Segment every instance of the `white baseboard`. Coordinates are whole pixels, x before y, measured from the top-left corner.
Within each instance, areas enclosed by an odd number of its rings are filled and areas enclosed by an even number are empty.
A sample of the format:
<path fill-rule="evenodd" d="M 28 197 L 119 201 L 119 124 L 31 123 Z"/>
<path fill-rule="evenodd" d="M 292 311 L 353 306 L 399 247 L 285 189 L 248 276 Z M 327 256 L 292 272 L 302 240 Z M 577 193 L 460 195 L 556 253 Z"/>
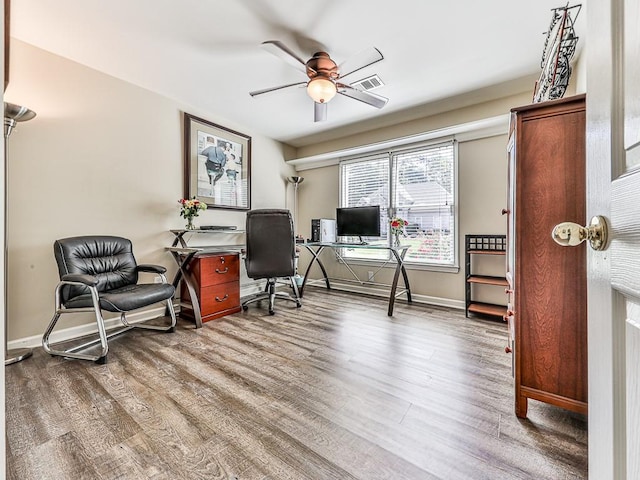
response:
<path fill-rule="evenodd" d="M 55 330 L 50 337 L 50 343 L 57 343 L 88 335 L 97 334 L 97 328 L 95 320 L 89 323 L 64 329 Z M 164 315 L 165 309 L 164 304 L 153 309 L 132 313 L 127 315 L 127 322 L 133 324 L 143 322 Z M 24 348 L 34 348 L 42 346 L 42 334 L 9 341 L 7 349 Z M 108 330 L 124 326 L 120 321 L 120 315 L 105 317 L 105 328 Z M 174 305 L 177 314 L 179 307 Z M 64 314 L 61 321 L 64 321 Z"/>
<path fill-rule="evenodd" d="M 363 286 L 345 283 L 333 280 L 330 285 L 332 289 L 370 295 L 385 298 L 389 298 L 389 290 L 386 289 L 363 285 Z M 465 301 L 417 294 L 412 292 L 412 303 L 417 303 L 445 307 L 462 310 L 465 310 Z M 316 280 L 317 284 L 309 285 L 318 288 L 325 289 L 324 280 Z M 402 294 L 395 299 L 398 301 L 406 301 L 406 294 Z"/>

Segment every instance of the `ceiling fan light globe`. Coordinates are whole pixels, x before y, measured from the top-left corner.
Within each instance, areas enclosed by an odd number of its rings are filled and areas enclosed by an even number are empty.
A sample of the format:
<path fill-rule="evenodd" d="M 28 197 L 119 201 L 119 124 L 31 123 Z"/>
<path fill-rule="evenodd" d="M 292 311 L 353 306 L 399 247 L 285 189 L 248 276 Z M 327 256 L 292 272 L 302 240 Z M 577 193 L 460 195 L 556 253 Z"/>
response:
<path fill-rule="evenodd" d="M 327 103 L 336 95 L 337 91 L 336 84 L 330 79 L 319 76 L 312 79 L 308 82 L 307 89 L 308 95 L 317 103 Z"/>

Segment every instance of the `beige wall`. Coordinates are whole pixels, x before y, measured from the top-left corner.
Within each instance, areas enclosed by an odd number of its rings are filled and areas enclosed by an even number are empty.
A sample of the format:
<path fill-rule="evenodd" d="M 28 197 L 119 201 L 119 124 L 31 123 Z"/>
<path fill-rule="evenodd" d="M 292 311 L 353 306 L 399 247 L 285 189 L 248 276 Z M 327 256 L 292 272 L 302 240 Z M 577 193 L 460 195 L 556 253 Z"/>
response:
<path fill-rule="evenodd" d="M 54 239 L 85 234 L 112 234 L 131 238 L 138 261 L 142 263 L 157 263 L 168 267 L 171 279 L 176 269 L 172 257 L 164 250 L 174 239 L 169 229 L 182 228 L 186 222 L 178 216 L 177 200 L 183 196 L 182 112 L 185 111 L 252 136 L 252 208 L 285 207 L 287 191 L 284 178 L 295 171 L 284 162 L 283 145 L 193 106 L 185 105 L 12 39 L 11 46 L 11 79 L 4 101 L 27 106 L 38 113 L 35 119 L 19 125 L 10 137 L 9 214 L 8 338 L 12 340 L 41 335 L 53 314 L 54 290 L 58 277 L 52 247 Z M 245 213 L 211 208 L 196 219 L 196 224 L 244 225 Z"/>

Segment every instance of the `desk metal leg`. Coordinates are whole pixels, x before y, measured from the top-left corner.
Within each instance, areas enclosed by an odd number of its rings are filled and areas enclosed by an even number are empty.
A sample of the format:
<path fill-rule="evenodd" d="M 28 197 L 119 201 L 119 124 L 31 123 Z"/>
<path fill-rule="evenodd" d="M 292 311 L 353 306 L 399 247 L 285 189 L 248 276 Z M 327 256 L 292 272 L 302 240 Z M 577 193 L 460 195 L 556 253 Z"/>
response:
<path fill-rule="evenodd" d="M 177 289 L 182 278 L 189 292 L 196 328 L 202 328 L 202 317 L 201 317 L 199 300 L 194 285 L 194 279 L 188 267 L 192 259 L 196 252 L 191 253 L 187 255 L 181 255 L 173 251 L 172 254 L 177 263 L 179 268 L 173 280 L 172 285 Z"/>
<path fill-rule="evenodd" d="M 388 316 L 392 316 L 395 302 L 395 294 L 399 277 L 400 271 L 401 268 L 399 264 L 396 268 L 392 285 L 389 298 L 388 307 Z"/>
<path fill-rule="evenodd" d="M 397 251 L 391 250 L 395 258 L 397 263 L 394 275 L 394 277 L 389 298 L 388 309 L 388 316 L 392 316 L 395 302 L 397 286 L 399 278 L 400 273 L 402 273 L 406 291 L 407 295 L 408 302 L 411 303 L 411 296 L 409 283 L 407 274 L 405 269 L 403 260 L 406 250 L 403 251 L 402 255 L 399 255 Z"/>
<path fill-rule="evenodd" d="M 299 295 L 301 299 L 303 296 L 304 290 L 310 270 L 314 262 L 316 262 L 320 268 L 323 274 L 326 285 L 326 288 L 330 290 L 331 288 L 330 282 L 325 268 L 318 255 L 323 251 L 324 247 L 319 247 L 315 252 L 310 246 L 305 246 L 310 253 L 311 253 L 313 257 L 308 266 L 305 272 L 302 285 L 299 289 Z"/>
<path fill-rule="evenodd" d="M 412 304 L 412 300 L 410 287 L 408 277 L 403 263 L 401 270 L 406 290 L 407 298 L 408 303 Z"/>

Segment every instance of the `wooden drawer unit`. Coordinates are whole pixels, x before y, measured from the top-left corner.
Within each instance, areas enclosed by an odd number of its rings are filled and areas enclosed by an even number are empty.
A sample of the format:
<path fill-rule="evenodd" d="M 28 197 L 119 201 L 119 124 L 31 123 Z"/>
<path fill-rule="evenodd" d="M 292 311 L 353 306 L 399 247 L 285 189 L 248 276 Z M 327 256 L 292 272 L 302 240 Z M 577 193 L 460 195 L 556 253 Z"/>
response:
<path fill-rule="evenodd" d="M 239 254 L 232 252 L 196 255 L 189 263 L 189 273 L 192 280 L 199 305 L 202 322 L 206 322 L 215 319 L 240 311 Z M 181 316 L 195 320 L 193 305 L 188 288 L 182 281 L 181 292 Z"/>

